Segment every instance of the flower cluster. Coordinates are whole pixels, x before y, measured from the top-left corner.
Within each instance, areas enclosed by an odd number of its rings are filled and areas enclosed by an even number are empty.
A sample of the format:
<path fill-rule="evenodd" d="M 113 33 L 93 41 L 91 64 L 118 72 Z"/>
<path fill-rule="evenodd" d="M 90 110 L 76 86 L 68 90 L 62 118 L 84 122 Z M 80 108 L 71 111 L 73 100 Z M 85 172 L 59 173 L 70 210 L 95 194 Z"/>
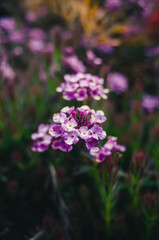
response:
<path fill-rule="evenodd" d="M 112 136 L 109 136 L 107 141 L 104 145 L 104 146 L 99 149 L 98 147 L 93 148 L 90 150 L 90 154 L 95 157 L 97 162 L 102 162 L 108 157 L 113 155 L 113 153 L 118 151 L 119 152 L 124 152 L 126 149 L 124 145 L 121 145 L 117 144 L 117 138 Z"/>
<path fill-rule="evenodd" d="M 31 136 L 32 140 L 35 141 L 32 148 L 32 151 L 39 152 L 43 152 L 47 150 L 48 150 L 50 143 L 51 145 L 52 139 L 52 138 L 49 133 L 49 128 L 50 130 L 51 125 L 47 124 L 40 124 L 38 128 L 38 129 L 37 133 L 33 133 Z"/>
<path fill-rule="evenodd" d="M 150 95 L 148 94 L 144 94 L 142 101 L 142 107 L 149 112 L 152 112 L 159 107 L 159 98 L 156 96 Z"/>
<path fill-rule="evenodd" d="M 75 100 L 82 101 L 87 100 L 89 96 L 95 99 L 95 100 L 99 100 L 102 98 L 107 99 L 107 95 L 106 95 L 109 91 L 108 89 L 104 89 L 103 84 L 104 86 L 104 79 L 97 76 L 92 75 L 87 73 L 87 74 L 82 73 L 78 73 L 74 75 L 66 74 L 64 77 L 65 82 L 63 83 L 57 88 L 57 92 L 62 92 L 63 94 L 63 98 L 67 100 L 72 100 L 77 99 Z"/>
<path fill-rule="evenodd" d="M 106 137 L 106 133 L 100 125 L 102 123 L 106 121 L 106 117 L 104 115 L 103 111 L 98 111 L 96 112 L 88 107 L 89 106 L 83 106 L 76 109 L 73 107 L 64 107 L 61 111 L 61 112 L 53 115 L 53 123 L 49 131 L 50 135 L 54 138 L 52 146 L 53 149 L 59 149 L 63 151 L 68 151 L 72 150 L 73 145 L 77 143 L 78 142 L 80 138 L 84 140 L 87 148 L 89 151 L 92 147 L 96 147 L 99 143 L 99 139 L 103 139 Z"/>
<path fill-rule="evenodd" d="M 88 150 L 98 146 L 100 140 L 104 139 L 106 137 L 106 133 L 100 125 L 102 123 L 106 121 L 106 117 L 104 115 L 103 111 L 95 111 L 91 109 L 87 106 L 83 106 L 76 109 L 73 107 L 64 107 L 60 113 L 53 114 L 53 122 L 51 125 L 47 125 L 41 124 L 38 129 L 37 133 L 32 134 L 32 138 L 35 142 L 33 146 L 32 150 L 42 152 L 48 149 L 49 145 L 51 145 L 53 149 L 59 149 L 64 152 L 72 150 L 74 144 L 77 144 L 80 139 L 84 140 L 85 143 Z"/>
<path fill-rule="evenodd" d="M 126 77 L 122 74 L 118 72 L 115 72 L 108 74 L 107 80 L 108 86 L 109 87 L 111 91 L 118 93 L 120 93 L 125 92 L 128 88 L 128 82 Z"/>

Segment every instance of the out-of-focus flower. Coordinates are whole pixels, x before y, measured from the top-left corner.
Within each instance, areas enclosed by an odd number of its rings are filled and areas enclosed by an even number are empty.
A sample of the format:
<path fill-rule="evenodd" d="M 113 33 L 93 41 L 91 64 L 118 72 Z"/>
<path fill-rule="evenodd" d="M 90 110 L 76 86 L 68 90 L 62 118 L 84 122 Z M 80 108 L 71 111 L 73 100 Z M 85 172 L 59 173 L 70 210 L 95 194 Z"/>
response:
<path fill-rule="evenodd" d="M 86 52 L 87 58 L 87 63 L 92 67 L 96 67 L 102 64 L 102 59 L 95 56 L 96 55 L 92 52 L 94 51 L 89 50 Z"/>
<path fill-rule="evenodd" d="M 65 55 L 69 56 L 74 54 L 75 48 L 72 46 L 65 46 L 63 50 L 63 51 Z"/>
<path fill-rule="evenodd" d="M 50 55 L 48 54 L 52 54 L 54 50 L 54 45 L 51 43 L 47 43 L 46 45 L 45 43 L 44 53 Z"/>
<path fill-rule="evenodd" d="M 67 100 L 71 100 L 75 99 L 79 101 L 83 101 L 88 99 L 88 97 L 91 97 L 95 99 L 95 100 L 99 100 L 102 98 L 107 99 L 107 95 L 106 95 L 109 91 L 108 89 L 104 89 L 103 84 L 104 86 L 104 79 L 90 74 L 77 73 L 72 75 L 68 74 L 64 76 L 65 82 L 60 85 L 57 89 L 58 92 L 62 92 L 63 94 L 63 98 Z"/>
<path fill-rule="evenodd" d="M 44 40 L 46 38 L 46 34 L 45 33 L 42 29 L 38 28 L 31 28 L 33 29 L 29 29 L 29 31 L 28 35 L 31 39 Z"/>
<path fill-rule="evenodd" d="M 74 55 L 70 56 L 64 57 L 63 62 L 64 60 L 64 65 L 65 63 L 66 67 L 70 69 L 75 73 L 81 72 L 82 73 L 86 72 L 86 68 L 84 64 L 83 65 L 82 61 L 80 61 L 76 55 Z"/>
<path fill-rule="evenodd" d="M 30 10 L 26 12 L 25 17 L 28 22 L 32 23 L 36 21 L 38 17 L 36 12 L 31 10 Z"/>
<path fill-rule="evenodd" d="M 25 36 L 23 31 L 16 31 L 12 32 L 9 36 L 9 40 L 12 42 L 21 43 L 25 40 L 24 39 Z"/>
<path fill-rule="evenodd" d="M 12 80 L 14 79 L 16 75 L 15 72 L 10 65 L 9 66 L 8 60 L 6 56 L 4 56 L 1 61 L 0 64 L 0 71 L 4 79 L 8 80 Z"/>
<path fill-rule="evenodd" d="M 119 93 L 125 92 L 128 88 L 128 82 L 126 76 L 125 76 L 122 74 L 118 72 L 111 72 L 113 73 L 109 73 L 107 77 L 107 81 L 109 89 L 114 92 Z"/>
<path fill-rule="evenodd" d="M 28 46 L 30 50 L 34 53 L 39 53 L 44 52 L 45 46 L 44 42 L 42 40 L 38 39 L 30 39 L 28 43 Z"/>
<path fill-rule="evenodd" d="M 33 146 L 32 147 L 32 151 L 39 152 L 43 152 L 47 150 L 48 150 L 49 145 L 51 144 L 52 138 L 48 132 L 50 128 L 50 125 L 48 124 L 40 124 L 38 128 L 38 129 L 37 133 L 33 133 L 31 136 L 31 137 L 34 142 Z"/>
<path fill-rule="evenodd" d="M 18 46 L 13 49 L 13 54 L 16 56 L 18 56 L 22 54 L 23 52 L 23 51 L 22 47 Z"/>
<path fill-rule="evenodd" d="M 102 162 L 108 158 L 106 157 L 112 156 L 114 152 L 125 152 L 126 150 L 125 146 L 123 145 L 121 145 L 117 144 L 117 138 L 115 137 L 109 136 L 107 141 L 104 145 L 104 146 L 99 149 L 98 147 L 93 148 L 90 150 L 90 154 L 95 157 L 97 162 Z"/>
<path fill-rule="evenodd" d="M 147 94 L 144 94 L 143 96 L 142 103 L 142 107 L 148 111 L 148 112 L 152 112 L 159 107 L 159 98 L 156 96 L 151 95 Z"/>
<path fill-rule="evenodd" d="M 9 17 L 3 17 L 5 18 L 1 18 L 0 21 L 0 27 L 7 31 L 8 32 L 12 32 L 15 28 L 15 20 L 13 18 Z"/>
<path fill-rule="evenodd" d="M 122 4 L 121 0 L 106 0 L 105 5 L 107 11 L 116 11 L 120 9 Z"/>
<path fill-rule="evenodd" d="M 114 49 L 114 47 L 110 45 L 104 44 L 97 44 L 96 48 L 98 52 L 102 55 L 109 54 L 107 55 L 111 55 L 113 53 Z"/>
<path fill-rule="evenodd" d="M 47 75 L 45 71 L 41 68 L 39 71 L 39 78 L 42 83 L 46 83 L 47 81 Z"/>
<path fill-rule="evenodd" d="M 89 150 L 93 147 L 97 147 L 101 138 L 101 140 L 106 137 L 106 133 L 100 125 L 100 124 L 106 120 L 102 111 L 98 112 L 98 113 L 91 109 L 87 106 L 83 106 L 76 109 L 73 107 L 66 107 L 62 109 L 60 113 L 53 114 L 53 122 L 51 125 L 47 125 L 41 124 L 38 129 L 37 133 L 32 134 L 31 138 L 35 141 L 32 150 L 42 152 L 48 149 L 48 146 L 51 145 L 53 149 L 59 149 L 62 151 L 72 151 L 73 145 L 78 143 L 79 139 L 82 139 L 85 143 L 88 150 Z M 100 120 L 93 115 L 97 116 L 102 115 L 102 119 Z M 89 119 L 94 119 L 93 122 Z M 48 135 L 48 131 L 49 133 L 51 135 Z"/>

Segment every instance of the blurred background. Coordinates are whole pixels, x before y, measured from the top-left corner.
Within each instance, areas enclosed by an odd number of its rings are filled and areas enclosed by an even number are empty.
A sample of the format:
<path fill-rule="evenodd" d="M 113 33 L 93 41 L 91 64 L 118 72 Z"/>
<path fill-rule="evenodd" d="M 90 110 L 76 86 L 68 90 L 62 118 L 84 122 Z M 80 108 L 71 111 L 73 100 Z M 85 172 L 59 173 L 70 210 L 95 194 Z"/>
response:
<path fill-rule="evenodd" d="M 93 239 L 124 240 L 144 239 L 159 240 L 159 87 L 159 1 L 137 0 L 32 0 L 1 0 L 0 5 L 0 239 L 20 240 L 24 239 L 37 240 Z M 95 159 L 85 150 L 80 151 L 76 148 L 68 153 L 51 150 L 41 153 L 32 152 L 31 134 L 37 131 L 38 124 L 45 123 L 51 123 L 52 115 L 66 106 L 81 106 L 80 102 L 74 100 L 70 101 L 63 99 L 61 94 L 56 92 L 56 88 L 63 82 L 65 74 L 74 74 L 79 72 L 88 73 L 104 78 L 104 85 L 111 90 L 107 100 L 96 101 L 92 98 L 83 103 L 96 110 L 103 110 L 107 118 L 107 122 L 104 127 L 108 135 L 116 136 L 119 143 L 126 147 L 126 151 L 116 160 L 108 161 L 107 159 L 102 163 L 96 163 Z"/>

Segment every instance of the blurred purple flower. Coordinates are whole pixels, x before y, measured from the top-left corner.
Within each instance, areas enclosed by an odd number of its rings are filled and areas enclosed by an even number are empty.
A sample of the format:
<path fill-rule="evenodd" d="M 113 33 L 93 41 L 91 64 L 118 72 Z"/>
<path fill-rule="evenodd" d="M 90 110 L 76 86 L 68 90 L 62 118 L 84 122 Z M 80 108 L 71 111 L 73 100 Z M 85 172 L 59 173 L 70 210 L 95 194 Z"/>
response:
<path fill-rule="evenodd" d="M 116 11 L 120 9 L 122 4 L 121 0 L 106 0 L 105 5 L 107 11 Z"/>
<path fill-rule="evenodd" d="M 21 43 L 24 41 L 24 37 L 25 37 L 24 33 L 21 29 L 21 31 L 16 31 L 12 32 L 9 36 L 9 40 L 12 42 Z"/>
<path fill-rule="evenodd" d="M 0 63 L 0 71 L 2 75 L 2 77 L 6 80 L 12 80 L 14 79 L 16 75 L 15 72 L 9 64 L 8 62 L 8 58 L 5 56 L 4 55 Z"/>
<path fill-rule="evenodd" d="M 91 97 L 95 99 L 95 100 L 99 100 L 102 98 L 107 99 L 107 95 L 106 95 L 109 91 L 108 89 L 104 89 L 103 84 L 104 86 L 104 79 L 97 76 L 92 75 L 87 73 L 87 74 L 82 73 L 79 73 L 75 74 L 71 74 L 73 75 L 68 74 L 64 76 L 65 82 L 63 83 L 57 88 L 57 92 L 62 92 L 63 94 L 63 98 L 67 100 L 71 100 L 75 99 L 79 101 L 83 101 L 88 99 L 88 97 Z"/>
<path fill-rule="evenodd" d="M 5 18 L 0 18 L 0 28 L 2 28 L 8 32 L 12 32 L 15 28 L 15 20 L 13 18 L 9 17 L 3 17 Z"/>
<path fill-rule="evenodd" d="M 23 48 L 19 46 L 18 46 L 14 48 L 13 51 L 13 55 L 18 56 L 22 54 L 23 52 Z"/>
<path fill-rule="evenodd" d="M 159 107 L 159 97 L 147 94 L 144 94 L 143 96 L 142 103 L 142 107 L 148 111 L 148 112 L 152 112 Z"/>
<path fill-rule="evenodd" d="M 65 55 L 69 56 L 74 54 L 75 48 L 72 46 L 65 46 L 63 50 L 63 51 Z"/>
<path fill-rule="evenodd" d="M 120 93 L 125 92 L 128 88 L 128 81 L 126 77 L 127 76 L 125 76 L 122 74 L 118 72 L 111 72 L 113 73 L 109 73 L 107 77 L 107 79 L 108 87 L 109 87 L 111 91 L 118 93 Z"/>
<path fill-rule="evenodd" d="M 70 56 L 64 57 L 63 61 L 66 67 L 70 69 L 75 73 L 82 72 L 82 73 L 86 72 L 86 68 L 82 62 L 83 61 L 80 61 L 76 55 L 74 55 Z"/>
<path fill-rule="evenodd" d="M 102 44 L 98 44 L 96 47 L 97 51 L 102 55 L 106 54 L 111 55 L 113 52 L 114 51 L 114 47 L 110 45 Z"/>
<path fill-rule="evenodd" d="M 28 35 L 31 39 L 44 40 L 46 38 L 46 34 L 45 33 L 42 29 L 38 28 L 33 28 L 29 29 Z"/>
<path fill-rule="evenodd" d="M 28 47 L 30 50 L 31 51 L 34 53 L 40 53 L 44 52 L 45 46 L 44 42 L 42 40 L 38 39 L 30 39 L 28 43 Z"/>
<path fill-rule="evenodd" d="M 95 56 L 96 55 L 92 52 L 94 51 L 88 50 L 86 53 L 88 66 L 89 65 L 92 67 L 96 67 L 102 64 L 102 59 Z"/>
<path fill-rule="evenodd" d="M 28 22 L 32 23 L 36 21 L 38 17 L 36 12 L 31 10 L 30 9 L 27 13 L 26 11 L 25 17 Z"/>

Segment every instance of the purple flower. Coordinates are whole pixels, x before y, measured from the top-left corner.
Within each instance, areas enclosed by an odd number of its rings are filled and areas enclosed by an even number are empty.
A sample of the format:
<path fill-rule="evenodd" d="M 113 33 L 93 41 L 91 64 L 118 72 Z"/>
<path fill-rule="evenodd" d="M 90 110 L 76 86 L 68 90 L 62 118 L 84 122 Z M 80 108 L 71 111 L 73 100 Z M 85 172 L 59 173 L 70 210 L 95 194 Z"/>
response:
<path fill-rule="evenodd" d="M 86 72 L 86 68 L 82 62 L 83 61 L 80 61 L 76 55 L 71 55 L 73 56 L 68 56 L 63 59 L 64 63 L 65 64 L 67 68 L 71 69 L 74 73 L 82 72 L 82 73 Z"/>
<path fill-rule="evenodd" d="M 114 73 L 109 73 L 107 79 L 108 87 L 109 87 L 111 91 L 118 93 L 120 93 L 125 92 L 128 88 L 128 82 L 126 77 L 122 74 L 117 72 L 112 72 Z"/>
<path fill-rule="evenodd" d="M 44 52 L 45 46 L 43 41 L 39 39 L 30 39 L 28 43 L 28 46 L 30 50 L 34 53 L 39 53 Z"/>
<path fill-rule="evenodd" d="M 29 33 L 28 34 L 31 39 L 42 40 L 44 40 L 46 38 L 46 34 L 45 33 L 42 29 L 38 28 L 31 28 L 33 29 L 29 29 Z"/>
<path fill-rule="evenodd" d="M 60 85 L 56 90 L 58 91 L 56 92 L 62 92 L 63 94 L 63 98 L 67 100 L 71 100 L 75 99 L 79 101 L 83 101 L 88 99 L 88 97 L 91 97 L 95 99 L 96 100 L 100 100 L 101 98 L 106 99 L 107 99 L 107 95 L 106 95 L 109 91 L 108 89 L 104 89 L 104 79 L 87 73 L 87 74 L 82 73 L 79 73 L 71 75 L 69 74 L 65 75 L 64 78 L 65 82 Z"/>
<path fill-rule="evenodd" d="M 0 21 L 0 27 L 7 31 L 8 32 L 12 32 L 15 28 L 15 20 L 13 18 L 7 17 L 3 17 L 5 18 L 1 18 Z"/>
<path fill-rule="evenodd" d="M 64 129 L 66 131 L 70 132 L 75 131 L 75 127 L 77 127 L 77 123 L 75 119 L 73 118 L 69 119 L 71 120 L 67 119 L 62 123 L 63 130 Z"/>
<path fill-rule="evenodd" d="M 99 123 L 100 124 L 106 121 L 106 118 L 103 111 L 99 110 L 93 115 L 92 116 L 90 120 L 91 123 Z"/>
<path fill-rule="evenodd" d="M 47 125 L 41 124 L 38 129 L 37 133 L 32 134 L 32 140 L 35 141 L 33 147 L 33 151 L 43 151 L 47 150 L 50 145 L 51 145 L 53 149 L 58 149 L 62 151 L 72 151 L 73 145 L 77 144 L 80 139 L 85 142 L 87 149 L 91 150 L 90 149 L 98 146 L 99 142 L 98 140 L 106 138 L 106 133 L 100 125 L 102 123 L 106 120 L 102 111 L 98 111 L 96 112 L 92 109 L 91 109 L 86 105 L 83 106 L 76 109 L 73 107 L 66 107 L 62 109 L 60 113 L 55 113 L 53 116 L 53 122 L 51 125 Z M 90 121 L 91 119 L 95 119 L 95 122 Z"/>
<path fill-rule="evenodd" d="M 82 126 L 84 127 L 80 127 L 79 130 L 79 134 L 80 138 L 86 140 L 90 138 L 92 134 L 91 133 L 91 132 L 88 128 L 87 126 Z"/>
<path fill-rule="evenodd" d="M 91 148 L 90 153 L 91 155 L 95 157 L 97 162 L 103 162 L 106 158 L 107 160 L 107 157 L 113 156 L 113 153 L 116 152 L 125 152 L 126 150 L 125 146 L 117 144 L 117 138 L 112 136 L 109 136 L 108 139 L 104 145 L 104 146 L 99 149 L 100 148 L 95 147 Z"/>
<path fill-rule="evenodd" d="M 79 88 L 76 92 L 75 95 L 76 100 L 81 101 L 87 100 L 88 96 L 87 93 L 87 89 L 84 88 L 82 89 Z"/>
<path fill-rule="evenodd" d="M 89 138 L 91 139 L 87 139 L 86 144 L 87 149 L 90 150 L 93 148 L 97 147 L 99 143 L 99 141 L 93 138 Z"/>
<path fill-rule="evenodd" d="M 64 140 L 62 139 L 58 140 L 53 141 L 52 146 L 52 147 L 54 150 L 58 149 L 65 152 L 68 152 L 72 150 L 72 145 L 70 145 L 66 144 Z"/>
<path fill-rule="evenodd" d="M 106 0 L 105 7 L 106 5 L 106 10 L 109 11 L 116 11 L 120 9 L 122 4 L 121 0 Z"/>
<path fill-rule="evenodd" d="M 91 131 L 92 137 L 98 140 L 98 139 L 102 139 L 101 140 L 105 138 L 106 136 L 106 132 L 102 130 L 104 129 L 98 125 L 94 125 L 91 129 Z"/>
<path fill-rule="evenodd" d="M 18 46 L 13 49 L 13 54 L 16 56 L 18 56 L 22 54 L 23 52 L 23 51 L 22 47 Z"/>
<path fill-rule="evenodd" d="M 26 13 L 25 17 L 28 22 L 32 23 L 36 21 L 38 17 L 36 12 L 31 10 L 30 10 Z"/>
<path fill-rule="evenodd" d="M 89 49 L 86 53 L 87 59 L 87 63 L 92 67 L 96 67 L 102 64 L 102 59 L 95 56 L 95 54 L 90 50 Z"/>
<path fill-rule="evenodd" d="M 6 80 L 12 80 L 10 81 L 14 80 L 14 79 L 16 75 L 15 71 L 14 71 L 10 65 L 9 66 L 8 60 L 6 56 L 7 55 L 4 55 L 0 63 L 0 71 L 2 75 L 2 77 Z"/>
<path fill-rule="evenodd" d="M 9 39 L 11 42 L 22 43 L 24 40 L 24 36 L 25 38 L 24 33 L 23 31 L 15 31 L 11 33 L 9 37 Z"/>
<path fill-rule="evenodd" d="M 56 124 L 52 124 L 51 128 L 49 130 L 49 134 L 53 137 L 57 138 L 62 135 L 64 131 L 62 127 L 60 126 L 62 125 Z"/>
<path fill-rule="evenodd" d="M 71 145 L 75 144 L 79 141 L 78 132 L 79 131 L 74 131 L 70 133 L 69 131 L 69 133 L 67 132 L 64 133 L 64 140 L 66 144 Z"/>
<path fill-rule="evenodd" d="M 55 113 L 53 116 L 53 122 L 58 123 L 62 123 L 66 120 L 67 116 L 64 112 L 60 112 L 62 113 Z"/>
<path fill-rule="evenodd" d="M 142 101 L 142 107 L 148 111 L 148 112 L 152 112 L 159 107 L 159 97 L 147 94 L 144 94 Z"/>
<path fill-rule="evenodd" d="M 98 52 L 102 55 L 109 54 L 107 55 L 111 55 L 113 53 L 114 49 L 114 47 L 110 45 L 102 44 L 97 44 L 96 48 Z"/>
<path fill-rule="evenodd" d="M 44 152 L 44 151 L 48 150 L 50 143 L 51 145 L 52 138 L 49 133 L 49 131 L 50 125 L 46 124 L 40 124 L 38 128 L 38 129 L 37 133 L 33 133 L 31 136 L 32 140 L 35 141 L 32 147 L 32 151 L 40 152 Z"/>

